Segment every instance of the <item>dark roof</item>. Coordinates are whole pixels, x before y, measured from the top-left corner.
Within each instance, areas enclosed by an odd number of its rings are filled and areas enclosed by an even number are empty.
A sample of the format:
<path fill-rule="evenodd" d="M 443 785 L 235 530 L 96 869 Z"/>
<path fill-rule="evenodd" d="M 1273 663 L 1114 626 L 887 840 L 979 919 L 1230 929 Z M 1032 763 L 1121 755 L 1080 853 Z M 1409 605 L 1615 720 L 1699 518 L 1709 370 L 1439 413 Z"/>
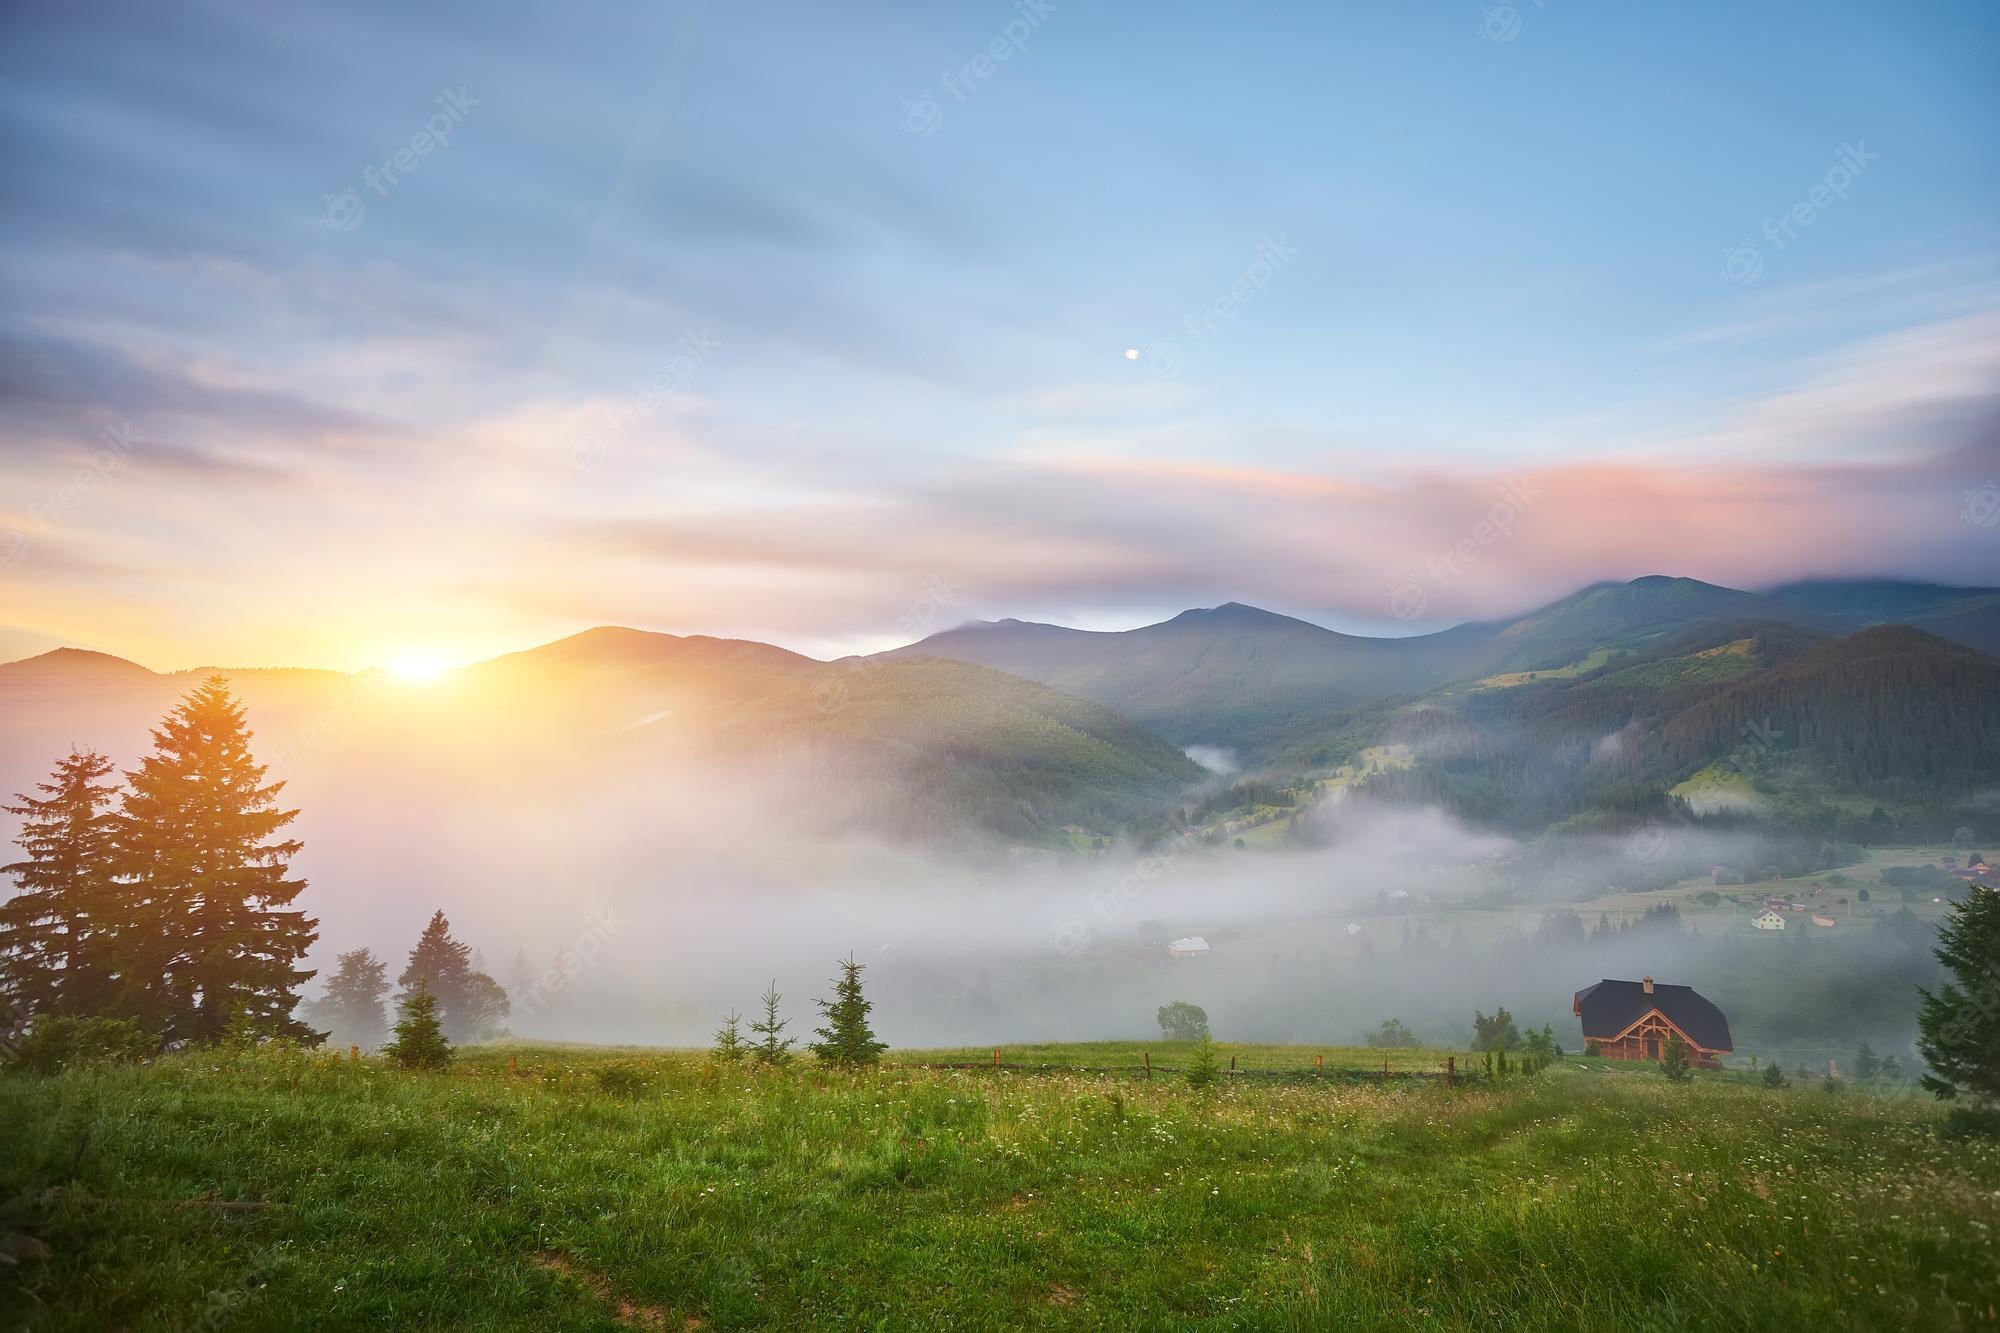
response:
<path fill-rule="evenodd" d="M 1707 1050 L 1734 1050 L 1726 1018 L 1717 1007 L 1690 987 L 1656 983 L 1652 994 L 1645 993 L 1642 982 L 1605 979 L 1575 994 L 1585 1038 L 1608 1040 L 1615 1037 L 1650 1010 L 1656 1008 L 1695 1043 Z"/>

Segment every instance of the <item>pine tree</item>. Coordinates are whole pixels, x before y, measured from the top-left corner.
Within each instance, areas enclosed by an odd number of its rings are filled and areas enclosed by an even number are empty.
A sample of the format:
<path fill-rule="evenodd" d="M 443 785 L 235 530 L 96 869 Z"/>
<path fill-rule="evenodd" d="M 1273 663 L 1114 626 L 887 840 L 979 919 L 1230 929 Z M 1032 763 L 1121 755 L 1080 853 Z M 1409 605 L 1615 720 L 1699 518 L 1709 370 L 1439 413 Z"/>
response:
<path fill-rule="evenodd" d="M 102 754 L 72 751 L 37 788 L 46 796 L 18 795 L 19 804 L 0 807 L 23 820 L 17 840 L 26 858 L 0 870 L 16 879 L 17 893 L 0 906 L 0 995 L 33 1014 L 88 1016 L 106 1011 L 115 993 L 109 929 L 117 914 L 115 843 L 117 816 L 109 810 L 116 786 L 99 782 L 115 768 Z"/>
<path fill-rule="evenodd" d="M 480 988 L 470 961 L 471 947 L 451 936 L 449 922 L 442 910 L 436 910 L 409 955 L 408 962 L 397 982 L 402 992 L 399 1001 L 407 1001 L 420 990 L 427 990 L 435 997 L 445 1031 L 453 1041 L 467 1041 L 475 1035 L 481 1015 Z"/>
<path fill-rule="evenodd" d="M 1922 1084 L 1940 1099 L 1968 1096 L 1982 1103 L 2000 1102 L 2000 1005 L 1993 1002 L 2000 987 L 2000 889 L 1975 888 L 1963 901 L 1952 904 L 1939 931 L 1935 955 L 1952 974 L 1957 984 L 1947 984 L 1935 995 L 1925 990 L 1918 1018 L 1920 1033 L 1919 1050 L 1931 1071 Z"/>
<path fill-rule="evenodd" d="M 383 1048 L 383 1052 L 403 1068 L 440 1070 L 448 1066 L 452 1058 L 452 1046 L 439 1021 L 437 997 L 420 981 L 416 989 L 401 1003 L 401 1017 L 394 1027 L 395 1038 Z"/>
<path fill-rule="evenodd" d="M 1788 1086 L 1788 1082 L 1779 1064 L 1775 1060 L 1765 1068 L 1762 1081 L 1765 1087 L 1771 1089 L 1782 1089 Z"/>
<path fill-rule="evenodd" d="M 788 1021 L 778 1017 L 778 1008 L 781 997 L 773 980 L 763 997 L 764 1017 L 750 1024 L 751 1031 L 762 1039 L 751 1049 L 758 1063 L 769 1065 L 782 1065 L 788 1061 L 793 1040 L 780 1036 Z"/>
<path fill-rule="evenodd" d="M 306 881 L 288 877 L 289 862 L 302 844 L 278 837 L 298 813 L 276 805 L 284 783 L 264 783 L 267 768 L 253 761 L 243 708 L 231 697 L 226 680 L 217 674 L 189 693 L 153 732 L 154 750 L 130 773 L 119 822 L 119 864 L 125 880 L 111 947 L 122 980 L 114 1008 L 171 1040 L 216 1041 L 239 1020 L 257 1035 L 308 1039 L 314 1034 L 293 1015 L 298 987 L 314 974 L 297 966 L 317 936 L 317 920 L 290 908 Z"/>
<path fill-rule="evenodd" d="M 814 1032 L 821 1039 L 809 1048 L 823 1062 L 853 1068 L 878 1063 L 885 1044 L 877 1040 L 867 1021 L 873 1004 L 863 996 L 860 974 L 866 968 L 851 957 L 838 962 L 842 975 L 834 981 L 834 999 L 816 1001 L 827 1024 Z"/>
<path fill-rule="evenodd" d="M 714 1055 L 719 1061 L 732 1063 L 742 1060 L 745 1048 L 739 1029 L 741 1015 L 732 1009 L 715 1035 Z"/>
<path fill-rule="evenodd" d="M 311 1012 L 312 1017 L 329 1025 L 333 1040 L 340 1045 L 352 1044 L 372 1048 L 380 1044 L 387 1030 L 384 1000 L 389 989 L 384 962 L 375 958 L 366 947 L 338 954 L 336 969 L 328 981 L 326 995 Z"/>

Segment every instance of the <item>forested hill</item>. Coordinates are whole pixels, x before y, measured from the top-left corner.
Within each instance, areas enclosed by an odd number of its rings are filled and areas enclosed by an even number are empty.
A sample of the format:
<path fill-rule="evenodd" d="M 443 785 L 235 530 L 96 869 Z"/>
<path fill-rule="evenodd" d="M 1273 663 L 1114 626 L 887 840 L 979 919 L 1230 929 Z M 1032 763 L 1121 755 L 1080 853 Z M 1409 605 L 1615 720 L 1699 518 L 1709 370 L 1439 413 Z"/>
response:
<path fill-rule="evenodd" d="M 1771 818 L 1833 834 L 1858 835 L 1856 818 L 1881 805 L 1910 831 L 1946 835 L 1964 823 L 1984 828 L 1993 818 L 1981 795 L 2000 781 L 2000 661 L 1907 627 L 1878 627 L 1840 638 L 1790 625 L 1731 621 L 1689 628 L 1646 652 L 1610 658 L 1588 672 L 1528 676 L 1386 704 L 1352 718 L 1303 750 L 1286 773 L 1315 773 L 1387 747 L 1359 785 L 1376 799 L 1441 805 L 1461 817 L 1527 834 L 1578 820 L 1597 828 L 1666 814 L 1676 796 L 1709 813 Z"/>
<path fill-rule="evenodd" d="M 1887 783 L 1962 784 L 2000 777 L 2000 662 L 1908 627 L 1886 626 L 1864 630 L 1772 670 L 1745 679 L 1685 709 L 1664 728 L 1663 754 L 1674 767 L 1691 771 L 1764 731 L 1775 736 L 1771 744 L 1793 748 L 1821 760 L 1838 780 L 1865 788 Z"/>

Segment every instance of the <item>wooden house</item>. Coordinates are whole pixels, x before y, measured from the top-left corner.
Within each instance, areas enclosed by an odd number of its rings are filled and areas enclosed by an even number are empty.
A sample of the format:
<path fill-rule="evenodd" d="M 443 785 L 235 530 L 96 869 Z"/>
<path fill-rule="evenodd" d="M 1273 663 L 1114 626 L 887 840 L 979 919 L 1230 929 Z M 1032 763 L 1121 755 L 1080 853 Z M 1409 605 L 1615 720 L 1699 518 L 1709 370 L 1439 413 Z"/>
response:
<path fill-rule="evenodd" d="M 1197 936 L 1177 939 L 1170 941 L 1167 947 L 1169 956 L 1176 959 L 1208 956 L 1211 950 L 1206 938 Z"/>
<path fill-rule="evenodd" d="M 1674 1034 L 1681 1036 L 1693 1063 L 1714 1068 L 1733 1048 L 1726 1018 L 1714 1004 L 1687 986 L 1657 985 L 1650 976 L 1638 982 L 1606 979 L 1575 993 L 1573 1004 L 1586 1043 L 1594 1043 L 1599 1055 L 1608 1059 L 1659 1061 Z"/>

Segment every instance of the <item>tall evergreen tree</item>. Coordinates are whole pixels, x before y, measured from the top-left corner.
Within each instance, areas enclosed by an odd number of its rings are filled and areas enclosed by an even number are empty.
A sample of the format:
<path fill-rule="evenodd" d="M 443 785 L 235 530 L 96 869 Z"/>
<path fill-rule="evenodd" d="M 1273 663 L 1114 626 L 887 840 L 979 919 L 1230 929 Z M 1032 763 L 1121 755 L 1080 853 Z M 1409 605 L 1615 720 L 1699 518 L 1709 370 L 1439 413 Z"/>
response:
<path fill-rule="evenodd" d="M 420 988 L 427 988 L 435 998 L 445 1032 L 455 1043 L 475 1040 L 509 1011 L 510 1005 L 505 989 L 473 964 L 473 949 L 452 936 L 448 919 L 438 909 L 428 923 L 397 982 L 402 991 L 399 1002 L 406 1001 Z"/>
<path fill-rule="evenodd" d="M 342 1045 L 352 1044 L 372 1048 L 381 1044 L 388 1027 L 384 1001 L 389 989 L 385 964 L 366 947 L 339 953 L 335 971 L 329 979 L 325 996 L 307 1012 L 312 1021 L 328 1024 L 333 1041 Z"/>
<path fill-rule="evenodd" d="M 18 892 L 0 906 L 0 996 L 35 1014 L 88 1016 L 105 1011 L 113 998 L 114 976 L 108 927 L 116 918 L 115 812 L 109 810 L 116 785 L 100 782 L 115 769 L 102 754 L 72 751 L 37 788 L 44 796 L 17 795 L 18 804 L 0 807 L 23 820 L 17 840 L 26 857 L 0 871 L 15 878 Z"/>
<path fill-rule="evenodd" d="M 194 690 L 153 731 L 154 751 L 128 774 L 119 827 L 123 909 L 111 943 L 121 980 L 117 1009 L 170 1040 L 216 1040 L 233 1027 L 259 1035 L 309 1038 L 312 1031 L 293 1016 L 298 987 L 314 974 L 297 966 L 317 936 L 317 921 L 291 906 L 306 882 L 287 873 L 300 842 L 280 836 L 298 812 L 278 808 L 283 782 L 265 783 L 267 768 L 254 762 L 242 706 L 231 696 L 226 679 L 216 674 Z"/>
<path fill-rule="evenodd" d="M 779 1004 L 782 998 L 773 980 L 762 998 L 764 1010 L 763 1017 L 750 1023 L 750 1030 L 760 1038 L 751 1050 L 759 1064 L 780 1065 L 788 1061 L 793 1040 L 781 1035 L 789 1020 L 779 1018 Z"/>
<path fill-rule="evenodd" d="M 1987 1105 L 2000 1103 L 2000 907 L 2000 889 L 1980 887 L 1949 908 L 1945 922 L 1939 927 L 1935 955 L 1949 970 L 1956 984 L 1946 984 L 1936 995 L 1924 990 L 1918 1018 L 1920 1051 L 1931 1072 L 1922 1079 L 1923 1085 L 1941 1099 L 1965 1096 Z"/>
<path fill-rule="evenodd" d="M 810 1045 L 810 1049 L 822 1061 L 851 1068 L 877 1063 L 886 1045 L 877 1039 L 867 1020 L 873 1004 L 864 997 L 860 975 L 866 966 L 857 963 L 851 956 L 837 962 L 842 974 L 834 982 L 834 998 L 816 1000 L 826 1024 L 814 1031 L 821 1040 Z"/>

